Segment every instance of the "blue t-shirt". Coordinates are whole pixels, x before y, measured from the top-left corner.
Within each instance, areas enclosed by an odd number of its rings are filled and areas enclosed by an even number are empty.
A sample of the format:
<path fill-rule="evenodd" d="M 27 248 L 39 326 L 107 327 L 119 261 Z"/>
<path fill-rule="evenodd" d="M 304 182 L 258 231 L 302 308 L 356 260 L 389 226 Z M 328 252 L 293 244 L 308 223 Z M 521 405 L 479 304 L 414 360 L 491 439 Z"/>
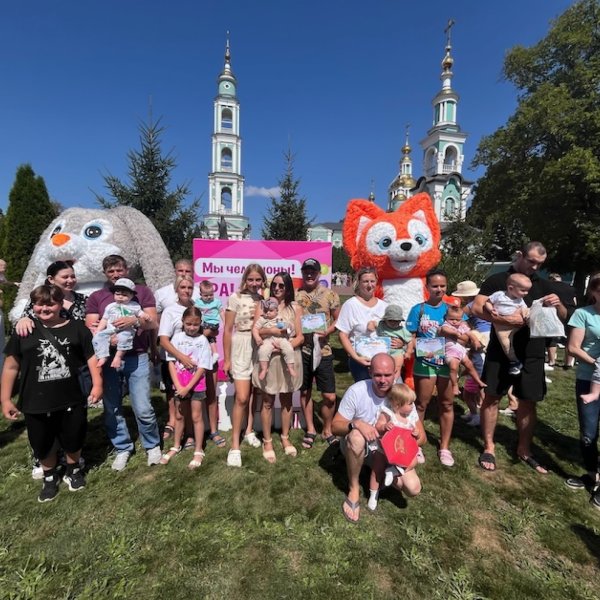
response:
<path fill-rule="evenodd" d="M 201 297 L 194 300 L 194 305 L 202 311 L 202 322 L 211 325 L 219 326 L 220 322 L 220 312 L 222 308 L 222 301 L 218 298 L 213 298 L 213 300 L 209 302 L 204 302 Z"/>
<path fill-rule="evenodd" d="M 585 332 L 581 347 L 584 351 L 594 358 L 600 357 L 600 315 L 593 306 L 587 306 L 576 309 L 567 324 L 573 328 L 584 329 Z M 577 366 L 576 375 L 577 379 L 591 381 L 594 369 L 594 365 L 579 361 Z"/>
<path fill-rule="evenodd" d="M 416 333 L 418 338 L 432 338 L 437 336 L 437 332 L 439 328 L 443 323 L 448 306 L 446 303 L 442 302 L 435 307 L 427 303 L 417 304 L 412 307 L 408 315 L 406 322 L 406 328 L 412 333 Z"/>

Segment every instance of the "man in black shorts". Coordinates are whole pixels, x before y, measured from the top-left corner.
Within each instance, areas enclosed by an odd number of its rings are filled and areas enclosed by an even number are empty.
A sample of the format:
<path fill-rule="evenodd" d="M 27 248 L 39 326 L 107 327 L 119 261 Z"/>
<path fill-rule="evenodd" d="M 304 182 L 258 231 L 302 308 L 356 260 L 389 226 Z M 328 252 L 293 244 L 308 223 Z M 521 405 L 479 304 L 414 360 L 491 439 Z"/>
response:
<path fill-rule="evenodd" d="M 336 407 L 336 397 L 332 350 L 327 337 L 334 331 L 340 308 L 339 295 L 329 288 L 319 283 L 321 268 L 319 261 L 313 258 L 306 259 L 301 268 L 303 283 L 296 293 L 296 299 L 305 314 L 323 314 L 325 331 L 315 334 L 305 333 L 302 349 L 303 369 L 303 383 L 301 389 L 301 403 L 306 423 L 306 432 L 302 444 L 305 449 L 311 449 L 316 438 L 313 414 L 312 387 L 314 378 L 318 390 L 322 396 L 320 412 L 323 423 L 322 437 L 329 444 L 337 442 L 337 438 L 333 435 L 331 427 Z M 318 342 L 320 354 L 320 360 L 315 368 L 315 338 Z"/>
<path fill-rule="evenodd" d="M 478 462 L 484 470 L 492 471 L 496 470 L 494 435 L 498 414 L 499 401 L 512 384 L 515 396 L 519 399 L 519 407 L 516 415 L 518 436 L 517 453 L 519 458 L 538 472 L 544 474 L 548 471 L 531 455 L 531 446 L 536 420 L 536 403 L 544 398 L 546 391 L 544 370 L 545 338 L 530 338 L 529 329 L 520 314 L 492 317 L 485 307 L 485 302 L 492 293 L 506 289 L 506 279 L 512 273 L 522 273 L 530 278 L 532 286 L 524 300 L 529 307 L 535 299 L 543 299 L 543 305 L 556 307 L 559 318 L 564 321 L 567 317 L 568 309 L 555 292 L 552 283 L 539 277 L 537 273 L 546 259 L 547 253 L 541 242 L 529 242 L 518 252 L 508 271 L 490 276 L 484 281 L 474 302 L 472 311 L 474 315 L 494 323 L 521 327 L 514 336 L 513 342 L 516 354 L 523 366 L 519 375 L 509 375 L 509 360 L 501 348 L 493 327 L 486 357 L 482 378 L 487 385 L 480 413 L 484 448 Z"/>

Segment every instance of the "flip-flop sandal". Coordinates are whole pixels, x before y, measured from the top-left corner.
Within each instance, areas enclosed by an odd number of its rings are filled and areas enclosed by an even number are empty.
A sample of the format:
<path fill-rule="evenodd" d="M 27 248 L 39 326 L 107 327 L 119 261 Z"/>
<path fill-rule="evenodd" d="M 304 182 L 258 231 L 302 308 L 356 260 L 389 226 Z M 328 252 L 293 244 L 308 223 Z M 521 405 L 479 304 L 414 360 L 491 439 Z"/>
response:
<path fill-rule="evenodd" d="M 519 456 L 520 460 L 532 468 L 537 473 L 541 475 L 547 475 L 550 471 L 542 465 L 532 456 L 527 457 Z M 544 469 L 545 472 L 540 471 L 539 468 Z"/>
<path fill-rule="evenodd" d="M 345 519 L 349 522 L 353 524 L 357 524 L 360 517 L 360 502 L 358 501 L 354 502 L 350 501 L 348 497 L 346 497 L 342 506 L 342 512 Z M 355 519 L 351 518 L 344 509 L 346 505 L 352 511 L 359 511 Z"/>
<path fill-rule="evenodd" d="M 316 433 L 305 433 L 305 434 L 302 441 L 302 447 L 305 449 L 311 449 L 313 446 L 315 442 L 317 435 Z"/>
<path fill-rule="evenodd" d="M 170 461 L 170 460 L 176 456 L 182 451 L 182 447 L 171 447 L 166 453 L 161 456 L 159 463 L 162 465 L 167 465 Z"/>
<path fill-rule="evenodd" d="M 218 430 L 214 432 L 210 433 L 208 437 L 217 447 L 222 447 L 226 445 L 226 440 L 221 435 Z"/>
<path fill-rule="evenodd" d="M 496 459 L 494 455 L 488 452 L 484 452 L 479 456 L 478 461 L 479 466 L 485 471 L 492 472 L 496 470 Z M 493 465 L 493 468 L 486 467 L 483 463 L 489 463 Z"/>
<path fill-rule="evenodd" d="M 193 470 L 199 468 L 202 464 L 202 462 L 206 454 L 202 451 L 195 451 L 193 456 L 194 456 L 193 460 L 188 464 L 188 469 Z"/>
<path fill-rule="evenodd" d="M 339 444 L 339 438 L 333 434 L 329 436 L 325 438 L 324 437 L 324 441 L 330 446 L 334 445 Z"/>
<path fill-rule="evenodd" d="M 183 447 L 184 450 L 188 450 L 194 448 L 195 448 L 195 441 L 194 439 L 190 437 L 191 438 L 187 438 Z"/>
<path fill-rule="evenodd" d="M 175 428 L 170 425 L 166 425 L 163 431 L 163 440 L 167 440 L 171 438 L 174 434 L 174 429 Z"/>

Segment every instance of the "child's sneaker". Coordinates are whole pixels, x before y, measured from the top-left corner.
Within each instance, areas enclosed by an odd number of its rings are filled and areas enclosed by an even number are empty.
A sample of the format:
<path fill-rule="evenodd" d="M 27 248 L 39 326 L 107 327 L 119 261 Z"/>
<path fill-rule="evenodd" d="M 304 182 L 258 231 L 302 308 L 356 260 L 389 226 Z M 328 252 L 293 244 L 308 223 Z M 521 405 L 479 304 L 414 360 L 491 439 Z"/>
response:
<path fill-rule="evenodd" d="M 84 489 L 86 484 L 84 474 L 80 467 L 75 467 L 70 474 L 68 473 L 63 476 L 63 480 L 68 486 L 70 491 L 74 492 Z"/>
<path fill-rule="evenodd" d="M 514 362 L 510 362 L 508 371 L 509 375 L 515 376 L 520 374 L 521 372 L 522 365 L 523 364 L 518 361 Z"/>
<path fill-rule="evenodd" d="M 384 485 L 385 487 L 389 487 L 393 482 L 396 477 L 400 477 L 404 474 L 404 470 L 396 466 L 392 466 L 385 469 Z"/>
<path fill-rule="evenodd" d="M 54 473 L 44 477 L 43 482 L 43 486 L 41 491 L 38 497 L 38 500 L 40 503 L 52 501 L 56 497 L 58 493 L 59 477 Z"/>
<path fill-rule="evenodd" d="M 38 459 L 34 459 L 32 465 L 31 477 L 35 480 L 40 480 L 44 478 L 44 474 L 43 469 L 39 460 Z"/>

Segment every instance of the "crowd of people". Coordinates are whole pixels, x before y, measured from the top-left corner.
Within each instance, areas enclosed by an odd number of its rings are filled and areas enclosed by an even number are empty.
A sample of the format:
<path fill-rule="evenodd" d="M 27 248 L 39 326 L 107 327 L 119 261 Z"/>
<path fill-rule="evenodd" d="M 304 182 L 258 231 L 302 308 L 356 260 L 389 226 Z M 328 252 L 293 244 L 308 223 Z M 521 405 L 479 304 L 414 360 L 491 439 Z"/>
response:
<path fill-rule="evenodd" d="M 177 261 L 172 284 L 155 291 L 129 280 L 126 260 L 115 254 L 102 260 L 106 284 L 87 298 L 78 293 L 72 263 L 59 261 L 48 266 L 46 283 L 31 291 L 31 299 L 7 344 L 0 393 L 4 418 L 15 420 L 23 413 L 35 462 L 34 474 L 43 480 L 39 502 L 55 499 L 61 478 L 72 492 L 86 488 L 85 469 L 81 454 L 87 427 L 86 406 L 102 403 L 106 433 L 113 448 L 112 470 L 125 470 L 135 447 L 122 409 L 125 391 L 129 396 L 148 466 L 170 463 L 186 448 L 194 449 L 188 469 L 198 469 L 205 458 L 205 443 L 222 448 L 228 444 L 218 429 L 217 375 L 220 356 L 215 339 L 223 326 L 222 368 L 233 383 L 232 433 L 226 463 L 231 467 L 242 467 L 242 444 L 262 450 L 263 459 L 272 464 L 277 461 L 273 412 L 276 396 L 280 400 L 280 450 L 292 459 L 298 452 L 291 439 L 293 393 L 299 391 L 305 426 L 301 447 L 310 451 L 318 437 L 314 411 L 317 404 L 325 443 L 339 446 L 346 461 L 349 488 L 341 509 L 345 518 L 354 524 L 360 519 L 360 470 L 367 465 L 371 470 L 367 508 L 376 511 L 380 488 L 392 486 L 407 496 L 417 496 L 422 486 L 416 470 L 426 459 L 420 447 L 427 442 L 422 422 L 433 396 L 437 398 L 440 425 L 438 459 L 444 467 L 455 465 L 451 447 L 456 395 L 461 394 L 469 410 L 463 417 L 470 425 L 481 425 L 483 448 L 478 463 L 486 471 L 496 470 L 494 438 L 501 397 L 510 393 L 516 398 L 517 456 L 540 475 L 548 472 L 530 448 L 536 421 L 536 405 L 546 394 L 545 371 L 546 339 L 530 336 L 528 307 L 537 299 L 571 327 L 567 351 L 578 361 L 576 390 L 585 474 L 565 481 L 572 489 L 593 489 L 592 503 L 600 509 L 597 441 L 600 415 L 600 277 L 590 279 L 590 305 L 576 309 L 574 288 L 537 276 L 547 253 L 541 242 L 531 242 L 518 252 L 508 270 L 488 277 L 479 287 L 472 281 L 461 282 L 450 293 L 445 272 L 433 268 L 425 278 L 426 299 L 404 314 L 402 308 L 376 297 L 377 270 L 366 265 L 355 273 L 354 295 L 342 305 L 336 291 L 320 283 L 321 265 L 314 257 L 303 261 L 301 286 L 295 290 L 289 273 L 280 270 L 269 282 L 260 264 L 248 263 L 237 289 L 222 307 L 209 281 L 194 285 L 191 260 Z M 332 348 L 328 337 L 337 330 L 354 383 L 345 391 L 338 408 Z M 150 371 L 160 361 L 169 418 L 161 433 L 150 398 Z M 385 440 L 392 436 L 406 452 L 402 460 L 393 457 Z M 254 430 L 255 403 L 260 402 L 261 440 Z M 462 391 L 457 387 L 461 366 L 467 374 Z M 15 389 L 19 397 L 18 409 L 13 399 Z M 313 398 L 313 383 L 320 397 Z"/>

